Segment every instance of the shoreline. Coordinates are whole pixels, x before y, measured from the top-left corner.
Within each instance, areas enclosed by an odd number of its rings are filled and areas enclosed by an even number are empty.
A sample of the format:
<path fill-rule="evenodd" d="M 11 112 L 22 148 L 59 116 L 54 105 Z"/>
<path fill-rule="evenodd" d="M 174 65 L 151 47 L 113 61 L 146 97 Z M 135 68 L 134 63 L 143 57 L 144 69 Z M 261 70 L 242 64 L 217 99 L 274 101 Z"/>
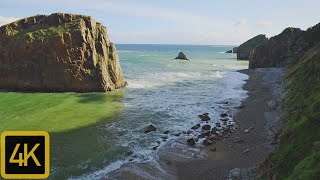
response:
<path fill-rule="evenodd" d="M 278 100 L 281 96 L 280 92 L 281 87 L 280 83 L 282 80 L 282 68 L 264 68 L 262 69 L 253 69 L 239 70 L 238 72 L 246 74 L 250 77 L 249 78 L 242 88 L 248 91 L 248 97 L 242 101 L 243 108 L 237 111 L 234 120 L 237 123 L 235 132 L 230 134 L 222 140 L 217 142 L 213 145 L 204 147 L 204 150 L 208 156 L 200 159 L 193 159 L 185 161 L 179 161 L 173 162 L 170 169 L 175 169 L 177 179 L 197 179 L 201 176 L 201 179 L 226 179 L 228 178 L 233 179 L 229 173 L 233 168 L 236 173 L 243 178 L 255 177 L 254 170 L 267 156 L 273 147 L 272 142 L 272 138 L 278 122 L 279 112 L 279 108 L 271 109 L 267 106 L 267 102 L 271 100 Z M 236 138 L 241 140 L 241 142 L 235 142 Z M 215 148 L 217 150 L 209 150 Z"/>

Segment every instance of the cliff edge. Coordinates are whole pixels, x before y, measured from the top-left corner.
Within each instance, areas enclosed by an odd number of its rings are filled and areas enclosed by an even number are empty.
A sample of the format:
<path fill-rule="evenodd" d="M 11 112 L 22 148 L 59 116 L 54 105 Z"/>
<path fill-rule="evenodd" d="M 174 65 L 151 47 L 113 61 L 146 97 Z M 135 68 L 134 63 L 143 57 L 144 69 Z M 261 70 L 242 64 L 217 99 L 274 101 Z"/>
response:
<path fill-rule="evenodd" d="M 78 92 L 98 92 L 109 91 L 126 86 L 123 76 L 116 49 L 114 44 L 110 42 L 107 32 L 106 27 L 95 21 L 89 16 L 59 13 L 55 13 L 50 15 L 38 15 L 22 19 L 0 27 L 0 88 L 5 90 L 22 91 L 61 92 L 71 91 Z"/>

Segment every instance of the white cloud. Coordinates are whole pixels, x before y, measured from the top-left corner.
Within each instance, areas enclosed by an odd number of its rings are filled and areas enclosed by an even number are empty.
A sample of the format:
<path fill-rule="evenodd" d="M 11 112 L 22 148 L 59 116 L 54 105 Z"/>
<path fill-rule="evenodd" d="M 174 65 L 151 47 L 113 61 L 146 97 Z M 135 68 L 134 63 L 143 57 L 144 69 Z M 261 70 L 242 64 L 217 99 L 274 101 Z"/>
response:
<path fill-rule="evenodd" d="M 19 19 L 20 18 L 12 17 L 8 17 L 0 16 L 0 26 L 13 22 Z"/>

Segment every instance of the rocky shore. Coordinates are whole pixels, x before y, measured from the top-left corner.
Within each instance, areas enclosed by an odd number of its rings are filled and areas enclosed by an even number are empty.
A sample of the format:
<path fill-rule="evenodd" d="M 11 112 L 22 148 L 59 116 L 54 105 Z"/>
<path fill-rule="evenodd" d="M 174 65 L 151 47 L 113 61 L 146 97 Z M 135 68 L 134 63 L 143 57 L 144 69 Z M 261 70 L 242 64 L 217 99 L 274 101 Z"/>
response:
<path fill-rule="evenodd" d="M 249 97 L 243 101 L 241 107 L 233 107 L 239 109 L 234 118 L 236 124 L 234 129 L 220 139 L 204 146 L 204 151 L 207 156 L 200 158 L 172 162 L 172 165 L 176 171 L 178 179 L 197 179 L 199 176 L 202 179 L 236 179 L 238 178 L 245 179 L 255 175 L 254 171 L 255 167 L 265 159 L 273 147 L 273 136 L 278 123 L 278 115 L 279 111 L 278 104 L 271 107 L 269 104 L 270 101 L 280 101 L 281 95 L 282 69 L 277 68 L 246 70 L 239 71 L 249 75 L 249 79 L 244 87 L 248 92 Z"/>

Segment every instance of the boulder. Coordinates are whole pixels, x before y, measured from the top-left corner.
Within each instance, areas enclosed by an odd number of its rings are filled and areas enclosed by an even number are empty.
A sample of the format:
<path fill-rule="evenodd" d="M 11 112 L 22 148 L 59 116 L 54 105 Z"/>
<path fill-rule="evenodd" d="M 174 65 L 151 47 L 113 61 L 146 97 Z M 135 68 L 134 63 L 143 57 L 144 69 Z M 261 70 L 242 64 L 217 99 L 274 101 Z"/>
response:
<path fill-rule="evenodd" d="M 189 60 L 186 55 L 182 52 L 179 52 L 178 56 L 174 59 L 186 60 Z"/>
<path fill-rule="evenodd" d="M 210 118 L 207 113 L 206 113 L 202 115 L 198 115 L 199 118 L 203 121 L 209 121 L 210 119 Z"/>
<path fill-rule="evenodd" d="M 196 142 L 193 138 L 191 138 L 187 140 L 188 145 L 191 146 L 195 146 Z"/>
<path fill-rule="evenodd" d="M 148 126 L 144 128 L 144 133 L 147 133 L 158 130 L 156 128 L 156 127 L 151 124 L 149 125 Z"/>
<path fill-rule="evenodd" d="M 271 110 L 275 110 L 277 108 L 278 104 L 276 100 L 269 100 L 271 101 L 267 101 L 267 107 Z"/>
<path fill-rule="evenodd" d="M 215 143 L 209 139 L 205 139 L 203 142 L 204 145 L 211 145 Z"/>
<path fill-rule="evenodd" d="M 5 90 L 16 91 L 64 92 L 68 91 L 79 92 L 100 92 L 109 91 L 126 86 L 123 76 L 117 52 L 114 44 L 110 42 L 106 27 L 95 21 L 91 16 L 57 13 L 49 15 L 38 15 L 22 19 L 0 27 L 0 88 Z"/>
<path fill-rule="evenodd" d="M 198 124 L 190 128 L 196 130 L 197 129 L 201 127 L 201 126 L 202 125 Z"/>
<path fill-rule="evenodd" d="M 260 34 L 252 38 L 240 45 L 237 49 L 237 59 L 240 60 L 249 60 L 250 52 L 257 46 L 267 41 L 268 40 L 265 35 Z"/>
<path fill-rule="evenodd" d="M 210 130 L 211 128 L 211 126 L 209 125 L 204 125 L 203 127 L 202 125 L 202 130 Z"/>
<path fill-rule="evenodd" d="M 229 50 L 224 53 L 233 53 L 232 50 Z"/>

